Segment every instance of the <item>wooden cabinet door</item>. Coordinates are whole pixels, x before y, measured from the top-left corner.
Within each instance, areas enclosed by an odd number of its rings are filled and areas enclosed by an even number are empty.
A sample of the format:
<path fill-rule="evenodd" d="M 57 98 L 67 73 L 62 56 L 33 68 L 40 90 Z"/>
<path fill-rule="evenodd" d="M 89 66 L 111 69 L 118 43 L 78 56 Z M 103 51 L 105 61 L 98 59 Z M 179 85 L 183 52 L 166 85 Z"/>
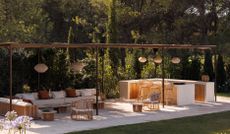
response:
<path fill-rule="evenodd" d="M 138 84 L 136 83 L 130 83 L 130 99 L 134 99 L 138 98 Z"/>
<path fill-rule="evenodd" d="M 197 84 L 195 84 L 195 101 L 205 101 L 205 85 Z"/>

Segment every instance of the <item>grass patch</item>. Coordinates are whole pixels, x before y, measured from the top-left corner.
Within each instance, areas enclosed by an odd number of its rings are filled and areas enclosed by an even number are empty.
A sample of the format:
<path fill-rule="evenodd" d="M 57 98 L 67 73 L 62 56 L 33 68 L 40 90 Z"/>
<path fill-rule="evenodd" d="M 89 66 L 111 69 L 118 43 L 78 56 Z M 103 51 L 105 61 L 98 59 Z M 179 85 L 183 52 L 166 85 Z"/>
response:
<path fill-rule="evenodd" d="M 217 93 L 217 96 L 230 97 L 230 93 Z"/>
<path fill-rule="evenodd" d="M 119 126 L 93 130 L 77 132 L 67 133 L 70 134 L 230 134 L 230 111 L 226 112 L 225 112 L 210 114 L 200 116 L 188 117 L 181 118 L 168 120 L 156 121 L 145 123 L 136 124 Z"/>

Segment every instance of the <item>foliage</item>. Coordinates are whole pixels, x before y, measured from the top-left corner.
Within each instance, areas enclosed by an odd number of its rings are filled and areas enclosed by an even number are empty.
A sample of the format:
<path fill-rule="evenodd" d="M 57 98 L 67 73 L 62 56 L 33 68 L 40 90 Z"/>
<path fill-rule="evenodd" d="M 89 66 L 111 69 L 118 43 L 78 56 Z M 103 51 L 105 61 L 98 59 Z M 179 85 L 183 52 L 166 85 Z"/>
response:
<path fill-rule="evenodd" d="M 30 92 L 30 86 L 29 88 L 28 84 L 24 84 L 22 88 L 24 92 L 25 93 Z"/>
<path fill-rule="evenodd" d="M 194 57 L 194 59 L 193 59 L 191 64 L 191 68 L 190 68 L 192 73 L 191 74 L 191 78 L 189 79 L 196 80 L 200 80 L 200 76 L 201 72 L 200 74 L 201 65 L 200 60 L 199 61 L 198 57 Z"/>
<path fill-rule="evenodd" d="M 0 0 L 0 42 L 10 41 L 38 43 L 57 42 L 80 43 L 132 43 L 149 43 L 198 44 L 216 44 L 218 47 L 217 51 L 222 54 L 225 62 L 224 68 L 228 68 L 229 61 L 229 49 L 230 23 L 229 0 L 203 0 L 199 1 L 195 0 L 191 1 L 183 0 L 82 0 L 84 1 L 76 0 L 16 0 L 12 1 Z M 72 86 L 78 88 L 95 86 L 95 63 L 94 50 L 73 49 L 67 52 L 63 50 L 48 49 L 42 50 L 42 62 L 46 63 L 49 67 L 48 72 L 40 75 L 42 87 L 57 90 Z M 117 81 L 124 79 L 133 79 L 155 77 L 160 77 L 162 73 L 160 67 L 163 65 L 152 65 L 150 50 L 141 51 L 137 49 L 110 49 L 108 53 L 106 66 L 108 66 L 106 74 L 108 79 L 105 83 L 109 91 L 113 89 L 116 95 L 118 91 L 117 86 Z M 166 77 L 172 78 L 191 79 L 200 79 L 201 71 L 207 72 L 212 80 L 214 75 L 211 60 L 211 55 L 206 52 L 204 67 L 201 66 L 203 59 L 192 60 L 195 54 L 191 51 L 183 50 L 179 56 L 181 57 L 181 63 L 177 65 L 171 64 L 170 59 L 176 52 L 166 51 L 165 58 Z M 20 50 L 15 50 L 13 56 L 13 61 L 16 66 L 13 67 L 13 89 L 14 93 L 22 91 L 22 86 L 27 83 L 31 87 L 31 91 L 37 90 L 37 82 L 38 74 L 32 69 L 38 62 L 37 50 Z M 9 73 L 7 59 L 7 50 L 0 49 L 0 71 L 1 75 L 0 80 L 0 88 L 1 95 L 8 95 L 8 77 Z M 69 67 L 73 61 L 85 59 L 89 63 L 83 72 L 73 73 Z M 136 59 L 143 54 L 150 60 L 146 63 L 141 63 Z M 224 78 L 222 83 L 226 83 Z M 197 73 L 195 77 L 194 71 Z M 110 79 L 111 73 L 113 77 Z"/>
<path fill-rule="evenodd" d="M 109 98 L 117 97 L 119 93 L 118 85 L 119 79 L 115 76 L 114 76 L 112 68 L 110 59 L 109 58 L 109 51 L 108 48 L 105 52 L 105 59 L 104 63 L 105 61 L 104 72 L 104 89 L 103 93 Z"/>
<path fill-rule="evenodd" d="M 64 88 L 64 89 L 70 86 L 71 84 L 71 78 L 74 76 L 70 76 L 73 74 L 70 71 L 69 66 L 70 68 L 70 63 L 67 56 L 67 52 L 65 49 L 55 50 L 57 51 L 53 52 L 54 55 L 53 62 L 54 63 L 50 64 L 50 68 L 46 74 L 44 75 L 51 75 L 51 77 L 47 77 L 46 81 L 43 77 L 44 83 L 45 84 L 53 84 L 51 85 L 44 85 L 45 88 L 49 88 L 49 87 L 55 90 L 60 90 Z M 46 53 L 44 53 L 45 58 L 46 57 L 50 57 L 47 55 L 51 54 L 48 52 Z M 50 78 L 53 77 L 52 82 L 50 82 Z"/>
<path fill-rule="evenodd" d="M 226 74 L 224 66 L 223 58 L 221 54 L 218 55 L 216 70 L 217 70 L 216 75 L 216 79 L 217 89 L 219 92 L 223 91 L 221 92 L 228 90 L 225 85 L 226 81 Z"/>
<path fill-rule="evenodd" d="M 210 51 L 206 51 L 205 54 L 204 70 L 205 75 L 206 74 L 209 75 L 210 81 L 213 81 L 213 78 L 214 74 L 213 69 L 212 56 Z"/>
<path fill-rule="evenodd" d="M 123 74 L 123 79 L 134 79 L 136 76 L 136 71 L 134 69 L 134 63 L 136 60 L 134 56 L 134 53 L 130 52 L 132 51 L 126 50 L 126 54 L 127 52 L 125 60 L 126 65 L 125 68 L 125 72 Z"/>
<path fill-rule="evenodd" d="M 9 2 L 2 0 L 0 2 L 0 11 L 1 9 L 0 16 L 0 41 L 4 42 L 5 41 L 26 42 L 47 42 L 48 40 L 49 32 L 52 27 L 52 21 L 51 23 L 45 11 L 41 8 L 42 0 L 35 0 L 37 1 L 30 0 L 26 1 L 22 0 L 9 1 Z"/>
<path fill-rule="evenodd" d="M 144 78 L 151 78 L 155 76 L 155 67 L 156 67 L 154 63 L 152 62 L 147 62 L 144 66 L 142 72 L 141 73 L 141 77 Z"/>
<path fill-rule="evenodd" d="M 0 67 L 1 68 L 0 71 L 1 76 L 0 79 L 0 89 L 7 89 L 9 87 L 8 82 L 9 81 L 5 78 L 8 78 L 9 74 L 8 67 L 7 58 L 8 60 L 7 54 L 6 56 L 7 52 L 6 49 L 0 49 L 0 64 L 1 62 Z M 0 90 L 1 95 L 5 95 L 9 94 L 8 91 L 9 90 Z"/>

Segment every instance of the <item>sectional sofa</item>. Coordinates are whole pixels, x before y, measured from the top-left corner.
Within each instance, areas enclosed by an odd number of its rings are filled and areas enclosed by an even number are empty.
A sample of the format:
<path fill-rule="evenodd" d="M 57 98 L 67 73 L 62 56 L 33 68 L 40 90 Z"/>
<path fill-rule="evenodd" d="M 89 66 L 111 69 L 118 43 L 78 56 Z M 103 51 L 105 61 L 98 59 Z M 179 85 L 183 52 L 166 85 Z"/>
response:
<path fill-rule="evenodd" d="M 75 90 L 76 94 L 76 96 L 74 96 L 68 97 L 65 91 L 64 90 L 58 91 L 50 91 L 49 94 L 50 98 L 48 99 L 39 99 L 39 97 L 38 92 L 28 93 L 19 93 L 15 95 L 17 98 L 21 98 L 22 99 L 31 101 L 32 104 L 37 106 L 38 108 L 42 108 L 51 106 L 52 105 L 56 105 L 69 104 L 76 100 L 84 98 L 94 98 L 95 100 L 96 90 L 97 89 L 93 88 L 91 89 L 77 89 Z"/>
<path fill-rule="evenodd" d="M 35 118 L 37 118 L 37 106 L 35 105 L 30 104 L 32 103 L 26 102 L 25 102 L 21 99 L 13 99 L 12 102 L 12 109 L 17 112 L 18 115 L 25 115 Z M 10 100 L 9 98 L 5 98 L 1 97 L 0 100 L 0 113 L 1 115 L 5 115 L 10 109 Z"/>

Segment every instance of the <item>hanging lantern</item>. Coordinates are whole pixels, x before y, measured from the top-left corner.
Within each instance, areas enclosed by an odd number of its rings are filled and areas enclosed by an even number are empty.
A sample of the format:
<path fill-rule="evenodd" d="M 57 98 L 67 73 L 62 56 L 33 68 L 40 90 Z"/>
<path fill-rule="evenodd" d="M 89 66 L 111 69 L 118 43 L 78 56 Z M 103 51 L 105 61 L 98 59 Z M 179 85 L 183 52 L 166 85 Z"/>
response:
<path fill-rule="evenodd" d="M 160 55 L 157 55 L 153 60 L 154 62 L 160 64 L 162 61 L 162 59 Z"/>
<path fill-rule="evenodd" d="M 142 56 L 141 55 L 138 59 L 139 62 L 143 63 L 147 61 L 148 60 L 144 57 Z"/>
<path fill-rule="evenodd" d="M 47 71 L 48 70 L 48 66 L 47 65 L 43 63 L 40 63 L 34 66 L 34 70 L 39 73 L 43 73 Z"/>
<path fill-rule="evenodd" d="M 176 64 L 180 63 L 181 59 L 178 57 L 173 57 L 171 61 L 172 63 Z"/>
<path fill-rule="evenodd" d="M 71 67 L 74 72 L 81 71 L 82 71 L 82 69 L 87 65 L 85 63 L 81 62 L 74 62 L 71 66 Z"/>

